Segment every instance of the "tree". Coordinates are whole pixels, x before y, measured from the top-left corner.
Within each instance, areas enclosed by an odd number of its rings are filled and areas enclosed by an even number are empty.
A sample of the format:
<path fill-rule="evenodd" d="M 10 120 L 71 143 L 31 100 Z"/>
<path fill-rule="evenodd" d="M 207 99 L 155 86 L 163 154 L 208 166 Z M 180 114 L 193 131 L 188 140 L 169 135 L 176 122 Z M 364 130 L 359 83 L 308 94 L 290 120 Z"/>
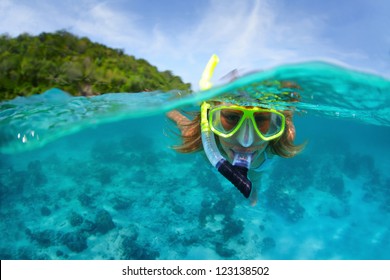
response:
<path fill-rule="evenodd" d="M 159 72 L 157 68 L 144 59 L 137 59 L 131 55 L 126 55 L 123 49 L 113 49 L 98 43 L 93 43 L 87 37 L 80 38 L 63 29 L 54 33 L 42 33 L 37 36 L 32 36 L 26 33 L 13 38 L 6 34 L 0 35 L 0 100 L 10 99 L 19 95 L 26 96 L 40 92 L 56 87 L 75 95 L 82 95 L 101 94 L 109 92 L 139 92 L 147 90 L 190 90 L 191 84 L 183 83 L 180 77 L 173 75 L 171 71 Z"/>

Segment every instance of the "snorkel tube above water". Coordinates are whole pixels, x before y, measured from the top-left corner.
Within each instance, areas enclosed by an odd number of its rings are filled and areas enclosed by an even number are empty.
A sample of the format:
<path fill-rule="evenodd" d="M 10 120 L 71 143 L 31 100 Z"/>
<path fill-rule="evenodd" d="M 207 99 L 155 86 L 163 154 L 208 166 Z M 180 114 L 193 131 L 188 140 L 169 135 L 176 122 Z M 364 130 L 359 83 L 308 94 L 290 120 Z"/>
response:
<path fill-rule="evenodd" d="M 249 197 L 252 189 L 252 182 L 247 178 L 247 174 L 250 167 L 251 157 L 244 154 L 236 154 L 233 164 L 232 164 L 222 156 L 217 146 L 214 134 L 211 130 L 208 120 L 208 112 L 210 105 L 204 101 L 201 107 L 201 137 L 204 150 L 211 164 L 226 178 L 247 198 Z M 212 85 L 210 81 L 215 68 L 219 61 L 218 57 L 214 54 L 210 59 L 203 72 L 199 85 L 201 90 L 208 90 Z"/>

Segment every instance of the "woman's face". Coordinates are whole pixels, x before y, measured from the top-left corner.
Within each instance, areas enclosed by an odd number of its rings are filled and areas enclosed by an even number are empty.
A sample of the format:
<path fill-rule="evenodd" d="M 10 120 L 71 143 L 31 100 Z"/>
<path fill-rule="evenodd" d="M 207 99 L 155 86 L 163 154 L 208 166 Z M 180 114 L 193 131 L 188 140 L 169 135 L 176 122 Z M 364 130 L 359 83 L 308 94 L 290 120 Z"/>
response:
<path fill-rule="evenodd" d="M 269 142 L 261 139 L 255 131 L 252 123 L 250 119 L 246 119 L 238 131 L 232 136 L 228 138 L 219 137 L 220 144 L 223 150 L 231 161 L 233 161 L 235 153 L 239 153 L 252 154 L 252 165 L 255 166 L 259 165 L 262 162 L 263 158 L 262 154 L 265 150 Z M 234 116 L 234 112 L 230 112 L 229 117 L 221 114 L 221 122 L 224 127 L 228 130 L 228 126 L 232 125 L 235 120 Z M 260 122 L 257 126 L 260 127 Z M 265 121 L 263 125 L 267 124 Z"/>

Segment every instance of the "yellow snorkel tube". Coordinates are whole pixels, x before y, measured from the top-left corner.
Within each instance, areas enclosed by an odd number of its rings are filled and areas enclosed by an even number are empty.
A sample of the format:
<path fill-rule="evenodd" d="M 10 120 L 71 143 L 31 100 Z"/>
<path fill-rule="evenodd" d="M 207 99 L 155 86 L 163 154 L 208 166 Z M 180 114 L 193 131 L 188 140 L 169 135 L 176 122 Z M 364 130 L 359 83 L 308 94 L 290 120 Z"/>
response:
<path fill-rule="evenodd" d="M 215 68 L 219 62 L 219 58 L 217 55 L 213 54 L 209 60 L 202 74 L 201 78 L 199 82 L 199 86 L 202 91 L 210 89 L 212 86 L 211 79 L 213 75 Z"/>
<path fill-rule="evenodd" d="M 217 146 L 214 134 L 210 128 L 208 120 L 208 110 L 211 105 L 204 101 L 201 106 L 201 137 L 204 150 L 211 164 L 226 178 L 247 198 L 249 197 L 252 189 L 252 182 L 247 177 L 248 168 L 246 167 L 233 165 L 222 156 Z M 203 72 L 199 84 L 201 90 L 206 90 L 212 87 L 211 79 L 215 68 L 219 61 L 218 55 L 213 54 Z"/>

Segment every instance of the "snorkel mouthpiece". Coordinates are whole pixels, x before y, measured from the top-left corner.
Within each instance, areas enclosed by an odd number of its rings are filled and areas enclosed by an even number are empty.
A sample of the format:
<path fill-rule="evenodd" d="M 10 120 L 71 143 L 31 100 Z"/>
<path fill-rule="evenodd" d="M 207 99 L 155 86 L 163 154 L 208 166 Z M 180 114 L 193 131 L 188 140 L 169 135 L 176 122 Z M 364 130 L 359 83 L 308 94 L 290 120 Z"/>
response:
<path fill-rule="evenodd" d="M 234 155 L 233 166 L 237 166 L 245 168 L 248 170 L 250 169 L 251 161 L 252 163 L 252 158 L 253 154 L 251 153 L 235 153 Z"/>
<path fill-rule="evenodd" d="M 227 179 L 243 194 L 245 198 L 249 198 L 252 188 L 252 183 L 247 177 L 248 168 L 239 166 L 235 166 L 226 160 L 223 159 L 220 163 L 219 161 L 219 166 L 217 166 L 218 171 Z"/>
<path fill-rule="evenodd" d="M 252 182 L 247 178 L 247 174 L 251 164 L 252 158 L 252 153 L 235 153 L 233 163 L 231 164 L 226 160 L 218 167 L 218 171 L 226 178 L 247 198 L 249 197 L 251 192 L 252 186 Z"/>

